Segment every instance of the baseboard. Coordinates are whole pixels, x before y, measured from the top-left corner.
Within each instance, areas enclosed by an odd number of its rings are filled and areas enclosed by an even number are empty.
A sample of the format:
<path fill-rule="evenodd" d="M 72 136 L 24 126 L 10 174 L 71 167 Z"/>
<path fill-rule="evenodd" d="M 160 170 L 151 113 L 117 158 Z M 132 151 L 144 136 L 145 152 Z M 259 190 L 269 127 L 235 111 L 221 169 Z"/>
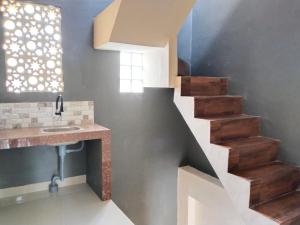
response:
<path fill-rule="evenodd" d="M 14 187 L 2 189 L 0 189 L 0 199 L 2 198 L 6 198 L 15 196 L 27 194 L 35 192 L 43 191 L 48 190 L 48 185 L 49 187 L 50 179 L 49 181 L 40 183 L 31 184 L 23 186 Z M 65 179 L 63 182 L 58 181 L 57 184 L 58 182 L 59 187 L 64 187 L 81 184 L 86 183 L 86 175 L 81 175 L 83 176 L 78 176 L 66 178 Z"/>

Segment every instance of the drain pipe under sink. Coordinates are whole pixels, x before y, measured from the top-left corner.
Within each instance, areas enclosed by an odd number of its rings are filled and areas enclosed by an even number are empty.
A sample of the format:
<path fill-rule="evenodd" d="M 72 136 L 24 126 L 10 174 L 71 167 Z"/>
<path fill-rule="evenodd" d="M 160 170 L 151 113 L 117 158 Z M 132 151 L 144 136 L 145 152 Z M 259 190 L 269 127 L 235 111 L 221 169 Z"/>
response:
<path fill-rule="evenodd" d="M 51 182 L 49 185 L 49 192 L 52 193 L 58 192 L 58 187 L 57 180 L 64 181 L 64 160 L 66 155 L 70 153 L 79 152 L 83 150 L 84 148 L 84 141 L 81 141 L 80 144 L 81 144 L 79 148 L 75 149 L 67 149 L 67 145 L 61 145 L 57 146 L 59 159 L 59 176 L 55 175 L 52 177 Z"/>

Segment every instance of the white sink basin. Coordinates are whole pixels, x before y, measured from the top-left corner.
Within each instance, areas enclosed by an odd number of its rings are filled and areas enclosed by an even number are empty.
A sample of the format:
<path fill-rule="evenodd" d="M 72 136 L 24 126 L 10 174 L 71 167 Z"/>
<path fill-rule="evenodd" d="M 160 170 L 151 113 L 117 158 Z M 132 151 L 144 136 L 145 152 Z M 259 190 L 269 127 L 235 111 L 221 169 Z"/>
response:
<path fill-rule="evenodd" d="M 49 133 L 56 133 L 67 132 L 81 130 L 81 128 L 77 127 L 71 127 L 67 126 L 69 127 L 58 127 L 44 128 L 43 127 L 42 132 Z"/>

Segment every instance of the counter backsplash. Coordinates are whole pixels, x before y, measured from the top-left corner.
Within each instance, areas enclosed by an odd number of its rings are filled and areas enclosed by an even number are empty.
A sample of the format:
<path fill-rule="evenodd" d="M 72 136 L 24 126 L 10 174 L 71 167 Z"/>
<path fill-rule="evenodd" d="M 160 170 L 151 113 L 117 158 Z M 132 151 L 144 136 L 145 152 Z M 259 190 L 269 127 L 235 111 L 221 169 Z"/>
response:
<path fill-rule="evenodd" d="M 43 127 L 58 126 L 77 125 L 94 124 L 94 101 L 75 101 L 69 102 L 65 101 L 64 104 L 64 111 L 61 118 L 54 116 L 55 112 L 55 102 L 46 102 L 24 103 L 0 103 L 0 129 L 22 128 L 33 127 Z"/>

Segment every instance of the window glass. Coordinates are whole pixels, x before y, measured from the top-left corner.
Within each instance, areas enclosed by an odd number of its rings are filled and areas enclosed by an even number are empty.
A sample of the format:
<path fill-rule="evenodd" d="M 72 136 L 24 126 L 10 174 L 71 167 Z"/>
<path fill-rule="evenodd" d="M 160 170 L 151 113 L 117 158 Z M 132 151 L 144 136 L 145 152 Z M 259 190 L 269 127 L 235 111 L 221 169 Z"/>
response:
<path fill-rule="evenodd" d="M 139 53 L 125 52 L 121 52 L 120 57 L 120 92 L 123 93 L 142 93 L 144 88 L 143 85 L 143 54 Z"/>

